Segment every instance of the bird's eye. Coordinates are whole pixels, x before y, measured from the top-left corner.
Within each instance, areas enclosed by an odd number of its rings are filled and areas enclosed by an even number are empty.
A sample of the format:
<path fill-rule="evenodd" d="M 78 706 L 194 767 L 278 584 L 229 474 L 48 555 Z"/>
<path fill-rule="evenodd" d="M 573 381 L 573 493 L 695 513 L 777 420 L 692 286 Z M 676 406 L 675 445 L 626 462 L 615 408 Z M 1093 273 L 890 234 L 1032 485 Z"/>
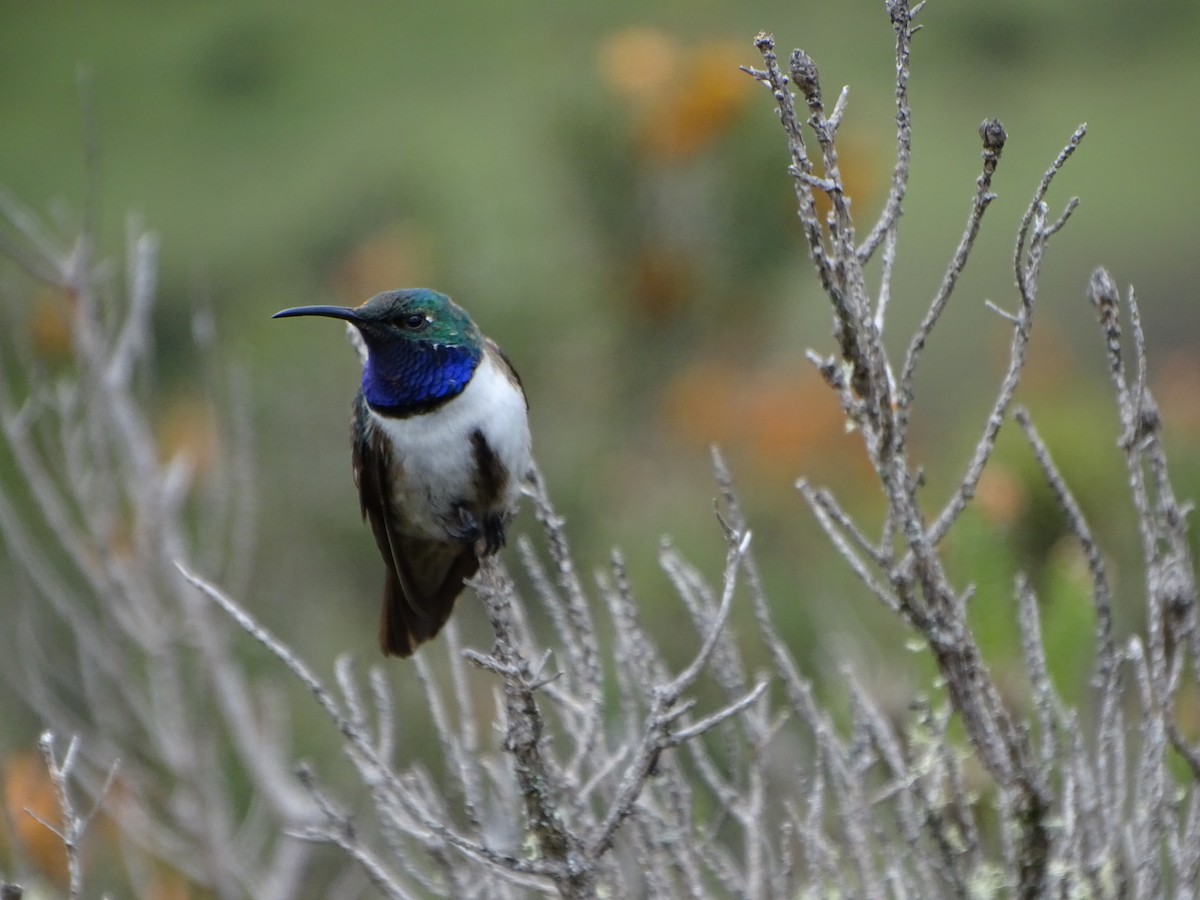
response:
<path fill-rule="evenodd" d="M 425 315 L 418 313 L 412 313 L 405 317 L 403 321 L 404 327 L 411 330 L 418 330 L 426 325 L 428 320 Z"/>

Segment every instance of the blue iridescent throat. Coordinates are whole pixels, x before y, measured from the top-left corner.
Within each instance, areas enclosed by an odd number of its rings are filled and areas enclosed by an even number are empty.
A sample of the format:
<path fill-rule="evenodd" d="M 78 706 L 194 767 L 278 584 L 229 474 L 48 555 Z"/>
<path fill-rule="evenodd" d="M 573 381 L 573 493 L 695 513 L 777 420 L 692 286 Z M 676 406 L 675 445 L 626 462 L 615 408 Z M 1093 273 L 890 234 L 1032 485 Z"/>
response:
<path fill-rule="evenodd" d="M 405 416 L 429 411 L 461 393 L 469 382 L 482 357 L 482 348 L 476 348 L 406 341 L 402 343 L 369 348 L 368 361 L 364 367 L 361 385 L 364 397 L 372 409 L 384 415 Z"/>

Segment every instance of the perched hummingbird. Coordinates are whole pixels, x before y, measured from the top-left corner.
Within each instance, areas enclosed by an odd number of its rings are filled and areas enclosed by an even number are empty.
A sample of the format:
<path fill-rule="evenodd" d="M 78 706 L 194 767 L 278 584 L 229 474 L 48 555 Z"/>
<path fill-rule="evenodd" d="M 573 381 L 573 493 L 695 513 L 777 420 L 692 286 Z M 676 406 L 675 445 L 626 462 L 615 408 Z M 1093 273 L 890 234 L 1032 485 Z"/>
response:
<path fill-rule="evenodd" d="M 312 306 L 284 309 L 273 317 L 322 316 L 346 320 L 359 331 L 367 352 L 352 421 L 352 462 L 363 518 L 368 518 L 387 569 L 380 629 L 380 644 L 384 655 L 408 656 L 443 627 L 466 580 L 477 572 L 481 555 L 494 555 L 505 542 L 505 528 L 515 513 L 522 486 L 533 466 L 525 394 L 513 366 L 495 343 L 483 335 L 464 310 L 446 296 L 428 288 L 382 292 L 358 307 Z"/>

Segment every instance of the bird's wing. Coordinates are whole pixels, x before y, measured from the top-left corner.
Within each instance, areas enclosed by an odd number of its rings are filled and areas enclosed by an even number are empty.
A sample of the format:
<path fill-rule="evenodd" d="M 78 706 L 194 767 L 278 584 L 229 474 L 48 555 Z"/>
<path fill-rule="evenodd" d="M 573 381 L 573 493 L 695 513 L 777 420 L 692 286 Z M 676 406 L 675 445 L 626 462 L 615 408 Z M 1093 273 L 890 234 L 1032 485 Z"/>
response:
<path fill-rule="evenodd" d="M 447 621 L 464 581 L 479 569 L 473 547 L 406 535 L 401 511 L 392 504 L 394 468 L 389 457 L 389 445 L 371 421 L 366 401 L 360 393 L 355 404 L 356 427 L 352 429 L 352 459 L 355 482 L 358 486 L 362 516 L 370 522 L 377 546 L 387 568 L 380 627 L 380 644 L 384 655 L 410 656 L 419 644 L 435 636 Z"/>

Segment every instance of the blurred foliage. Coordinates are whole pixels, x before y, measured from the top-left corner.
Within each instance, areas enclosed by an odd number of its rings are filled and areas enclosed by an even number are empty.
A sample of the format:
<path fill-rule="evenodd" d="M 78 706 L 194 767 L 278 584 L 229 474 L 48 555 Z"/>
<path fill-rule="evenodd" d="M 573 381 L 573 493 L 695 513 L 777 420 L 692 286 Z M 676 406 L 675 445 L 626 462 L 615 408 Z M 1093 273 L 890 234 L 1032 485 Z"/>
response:
<path fill-rule="evenodd" d="M 350 647 L 372 655 L 380 568 L 351 487 L 346 430 L 358 368 L 352 351 L 324 328 L 282 327 L 267 317 L 282 306 L 321 302 L 353 304 L 382 289 L 428 283 L 460 299 L 517 363 L 530 397 L 537 454 L 583 558 L 602 566 L 610 545 L 623 546 L 651 628 L 666 628 L 679 611 L 657 603 L 666 581 L 653 562 L 659 534 L 719 569 L 706 444 L 719 441 L 740 478 L 780 623 L 817 676 L 850 655 L 877 681 L 867 687 L 907 705 L 920 668 L 881 671 L 877 649 L 904 641 L 900 627 L 867 599 L 813 525 L 791 487 L 797 475 L 833 485 L 861 511 L 876 508 L 860 447 L 801 351 L 831 348 L 829 318 L 800 245 L 782 142 L 765 96 L 736 66 L 756 61 L 749 39 L 762 26 L 814 55 L 827 86 L 853 86 L 840 149 L 863 232 L 887 193 L 893 144 L 891 35 L 881 3 L 631 3 L 588 4 L 193 2 L 159 5 L 113 0 L 96 4 L 6 4 L 0 34 L 0 183 L 34 207 L 54 209 L 67 234 L 79 223 L 93 176 L 103 246 L 118 251 L 127 209 L 134 209 L 163 236 L 157 402 L 164 455 L 186 447 L 204 467 L 222 451 L 211 400 L 195 392 L 193 332 L 214 317 L 223 362 L 246 368 L 258 450 L 260 556 L 246 603 L 314 660 Z M 896 355 L 936 286 L 964 222 L 978 166 L 977 122 L 996 114 L 1010 134 L 978 253 L 926 355 L 916 419 L 928 460 L 932 509 L 964 466 L 1007 349 L 1008 327 L 982 304 L 1012 302 L 1011 237 L 1036 180 L 1078 122 L 1089 121 L 1089 137 L 1055 189 L 1081 195 L 1083 207 L 1051 249 L 1022 401 L 1028 405 L 1114 561 L 1121 626 L 1137 624 L 1140 570 L 1098 334 L 1082 291 L 1097 262 L 1139 289 L 1181 496 L 1200 494 L 1199 318 L 1192 298 L 1200 267 L 1194 247 L 1200 197 L 1193 161 L 1200 120 L 1179 107 L 1200 88 L 1197 6 L 1154 0 L 1133 11 L 1114 0 L 1024 0 L 998 5 L 931 3 L 914 51 L 915 156 L 889 324 Z M 1029 571 L 1044 605 L 1051 662 L 1067 693 L 1081 689 L 1090 663 L 1077 649 L 1092 626 L 1081 566 L 1027 449 L 1010 433 L 970 515 L 950 537 L 958 576 L 975 584 L 974 612 L 992 665 L 1014 666 L 1014 572 Z M 34 357 L 52 367 L 66 357 L 65 298 L 43 295 L 23 315 Z M 12 766 L 37 732 L 22 712 L 0 739 Z M 460 614 L 469 639 L 484 634 L 469 601 Z M 98 133 L 99 158 L 88 174 L 84 133 Z"/>

